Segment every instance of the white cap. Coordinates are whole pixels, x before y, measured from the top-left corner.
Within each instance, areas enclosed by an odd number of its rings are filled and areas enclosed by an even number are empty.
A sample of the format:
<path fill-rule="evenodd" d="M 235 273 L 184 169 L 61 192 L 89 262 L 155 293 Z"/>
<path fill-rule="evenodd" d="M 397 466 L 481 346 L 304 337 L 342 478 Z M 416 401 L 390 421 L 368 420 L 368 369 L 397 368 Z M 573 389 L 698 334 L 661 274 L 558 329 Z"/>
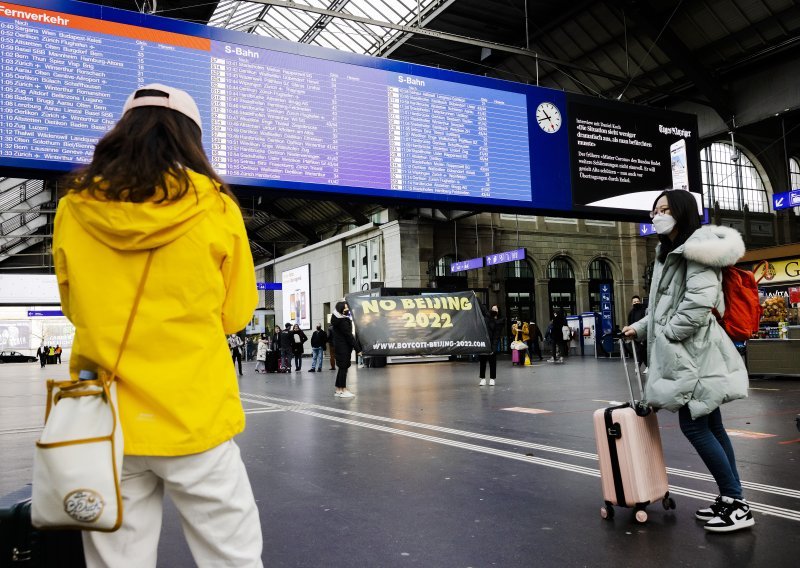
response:
<path fill-rule="evenodd" d="M 130 95 L 124 105 L 122 114 L 124 115 L 130 109 L 141 107 L 163 107 L 168 108 L 183 114 L 195 122 L 202 131 L 202 126 L 201 119 L 198 107 L 193 98 L 185 91 L 172 87 L 161 84 L 153 83 L 144 86 L 136 90 Z M 153 90 L 162 92 L 167 96 L 142 96 L 135 98 L 137 93 L 144 90 Z"/>

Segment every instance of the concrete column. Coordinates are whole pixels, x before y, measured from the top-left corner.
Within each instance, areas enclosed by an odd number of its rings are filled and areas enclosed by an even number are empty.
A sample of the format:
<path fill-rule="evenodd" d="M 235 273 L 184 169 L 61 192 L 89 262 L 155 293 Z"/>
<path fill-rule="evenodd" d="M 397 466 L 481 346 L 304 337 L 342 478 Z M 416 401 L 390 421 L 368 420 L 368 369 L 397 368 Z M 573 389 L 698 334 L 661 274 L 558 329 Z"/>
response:
<path fill-rule="evenodd" d="M 576 302 L 576 313 L 570 315 L 578 315 L 589 310 L 589 296 L 588 289 L 589 279 L 579 279 L 575 278 Z"/>
<path fill-rule="evenodd" d="M 433 248 L 433 234 L 432 227 L 426 224 L 421 224 L 417 221 L 404 221 L 400 220 L 387 223 L 381 227 L 385 254 L 385 287 L 424 287 L 428 285 L 429 276 L 426 272 Z"/>
<path fill-rule="evenodd" d="M 535 295 L 537 318 L 537 322 L 543 334 L 552 316 L 549 311 L 549 279 L 545 278 L 535 280 Z"/>

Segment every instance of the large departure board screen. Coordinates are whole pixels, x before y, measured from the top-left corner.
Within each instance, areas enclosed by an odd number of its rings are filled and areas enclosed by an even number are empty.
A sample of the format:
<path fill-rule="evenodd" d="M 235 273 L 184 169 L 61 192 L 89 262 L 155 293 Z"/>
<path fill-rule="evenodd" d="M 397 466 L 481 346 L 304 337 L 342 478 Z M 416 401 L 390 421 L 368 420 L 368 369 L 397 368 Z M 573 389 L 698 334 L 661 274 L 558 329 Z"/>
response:
<path fill-rule="evenodd" d="M 90 161 L 96 140 L 113 125 L 126 98 L 137 87 L 155 81 L 188 90 L 198 102 L 205 127 L 204 144 L 218 173 L 241 182 L 263 180 L 518 201 L 530 201 L 530 181 L 526 99 L 524 94 L 463 84 L 166 31 L 22 5 L 0 4 L 0 74 L 4 78 L 0 100 L 5 114 L 0 129 L 3 159 L 38 161 L 36 167 L 54 167 Z"/>
<path fill-rule="evenodd" d="M 0 168 L 38 177 L 43 171 L 64 172 L 90 160 L 97 140 L 116 123 L 128 94 L 147 83 L 162 83 L 187 90 L 198 103 L 203 123 L 203 143 L 215 169 L 232 185 L 311 192 L 484 206 L 488 208 L 555 213 L 567 211 L 583 215 L 595 205 L 585 194 L 609 198 L 596 204 L 601 214 L 612 215 L 617 203 L 613 198 L 630 190 L 629 181 L 585 172 L 590 151 L 579 147 L 592 124 L 608 122 L 628 104 L 587 112 L 579 128 L 568 113 L 576 109 L 575 95 L 527 85 L 347 53 L 71 1 L 18 0 L 0 5 Z M 653 191 L 669 184 L 666 165 L 644 180 Z M 663 124 L 692 124 L 693 117 L 684 117 Z M 627 133 L 637 127 L 621 120 Z"/>

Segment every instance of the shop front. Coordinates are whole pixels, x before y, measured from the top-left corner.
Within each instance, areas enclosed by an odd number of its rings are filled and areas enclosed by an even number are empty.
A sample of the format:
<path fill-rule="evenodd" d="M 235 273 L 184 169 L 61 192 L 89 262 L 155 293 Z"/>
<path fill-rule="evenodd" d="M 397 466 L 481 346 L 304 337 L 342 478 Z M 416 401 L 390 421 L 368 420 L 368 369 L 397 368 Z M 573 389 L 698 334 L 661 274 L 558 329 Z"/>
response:
<path fill-rule="evenodd" d="M 759 294 L 763 312 L 758 337 L 747 342 L 747 361 L 749 373 L 753 375 L 800 375 L 800 315 L 798 314 L 800 305 L 800 245 L 794 244 L 750 251 L 739 263 L 739 267 L 754 271 L 759 284 Z"/>

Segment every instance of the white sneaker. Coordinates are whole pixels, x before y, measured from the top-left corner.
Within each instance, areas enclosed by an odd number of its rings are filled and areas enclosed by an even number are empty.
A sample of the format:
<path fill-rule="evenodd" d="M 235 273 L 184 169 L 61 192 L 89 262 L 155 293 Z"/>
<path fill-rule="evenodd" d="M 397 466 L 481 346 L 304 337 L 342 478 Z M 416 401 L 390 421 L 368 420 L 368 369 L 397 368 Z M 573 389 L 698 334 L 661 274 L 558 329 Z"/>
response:
<path fill-rule="evenodd" d="M 342 398 L 351 398 L 355 396 L 354 393 L 353 393 L 349 391 L 342 391 L 339 396 Z"/>
<path fill-rule="evenodd" d="M 495 379 L 490 379 L 489 382 L 489 386 L 495 386 Z"/>
<path fill-rule="evenodd" d="M 479 386 L 486 386 L 486 379 L 481 379 L 479 383 Z"/>
<path fill-rule="evenodd" d="M 643 374 L 647 374 L 648 372 L 648 368 L 649 367 L 645 366 L 642 372 Z"/>
<path fill-rule="evenodd" d="M 754 519 L 748 503 L 742 499 L 734 499 L 726 496 L 722 496 L 716 511 L 716 516 L 707 522 L 703 527 L 710 532 L 731 532 L 754 526 Z"/>
<path fill-rule="evenodd" d="M 547 359 L 547 362 L 555 362 L 555 359 L 551 357 L 552 358 Z"/>
<path fill-rule="evenodd" d="M 339 391 L 335 391 L 334 395 L 335 397 L 339 397 L 343 394 Z"/>

